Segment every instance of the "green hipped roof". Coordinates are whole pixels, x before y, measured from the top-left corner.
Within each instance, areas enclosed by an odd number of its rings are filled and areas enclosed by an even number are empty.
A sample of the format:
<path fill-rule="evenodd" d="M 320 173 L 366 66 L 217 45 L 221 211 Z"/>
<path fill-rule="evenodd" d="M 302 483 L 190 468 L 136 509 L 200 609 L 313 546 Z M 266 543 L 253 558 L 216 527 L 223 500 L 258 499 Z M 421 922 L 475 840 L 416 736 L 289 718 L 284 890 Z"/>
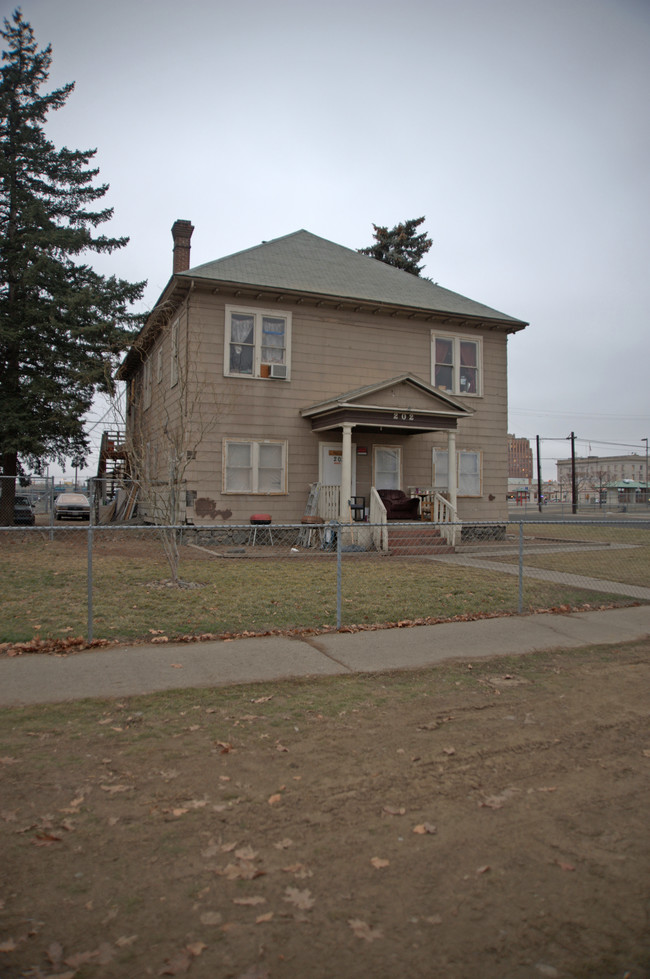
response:
<path fill-rule="evenodd" d="M 179 276 L 266 288 L 396 306 L 501 321 L 512 329 L 522 329 L 526 323 L 413 275 L 303 230 L 301 230 L 254 247 L 190 269 Z"/>

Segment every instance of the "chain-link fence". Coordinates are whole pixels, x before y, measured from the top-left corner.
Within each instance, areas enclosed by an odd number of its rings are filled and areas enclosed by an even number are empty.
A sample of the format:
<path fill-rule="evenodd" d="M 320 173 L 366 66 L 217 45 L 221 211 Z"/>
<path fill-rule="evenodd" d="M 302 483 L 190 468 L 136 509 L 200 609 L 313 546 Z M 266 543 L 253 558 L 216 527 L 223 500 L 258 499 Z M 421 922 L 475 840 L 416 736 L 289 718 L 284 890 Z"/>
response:
<path fill-rule="evenodd" d="M 2 575 L 0 643 L 20 643 L 78 637 L 125 641 L 234 636 L 296 630 L 346 629 L 441 621 L 551 609 L 594 608 L 605 605 L 650 601 L 650 521 L 623 518 L 598 521 L 512 521 L 490 524 L 434 525 L 423 522 L 372 524 L 305 523 L 280 526 L 268 524 L 162 527 L 88 523 L 49 523 L 47 514 L 42 524 L 0 528 Z"/>

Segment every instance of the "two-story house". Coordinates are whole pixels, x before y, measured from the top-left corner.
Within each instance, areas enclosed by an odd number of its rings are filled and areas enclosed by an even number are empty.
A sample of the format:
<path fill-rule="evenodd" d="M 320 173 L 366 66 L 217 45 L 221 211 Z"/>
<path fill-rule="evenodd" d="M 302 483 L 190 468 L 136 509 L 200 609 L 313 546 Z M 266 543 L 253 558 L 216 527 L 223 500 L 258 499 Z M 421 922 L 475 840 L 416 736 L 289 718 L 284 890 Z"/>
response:
<path fill-rule="evenodd" d="M 192 523 L 247 523 L 254 512 L 267 511 L 277 524 L 300 521 L 312 483 L 321 484 L 329 511 L 323 515 L 349 518 L 348 502 L 354 495 L 377 501 L 376 489 L 435 488 L 444 492 L 462 521 L 497 521 L 507 518 L 507 336 L 524 328 L 527 323 L 303 230 L 205 264 L 190 268 L 191 222 L 179 220 L 173 225 L 174 253 L 173 274 L 118 372 L 128 389 L 127 441 L 140 446 L 135 470 L 144 468 L 164 487 L 171 454 L 183 455 L 182 519 Z"/>

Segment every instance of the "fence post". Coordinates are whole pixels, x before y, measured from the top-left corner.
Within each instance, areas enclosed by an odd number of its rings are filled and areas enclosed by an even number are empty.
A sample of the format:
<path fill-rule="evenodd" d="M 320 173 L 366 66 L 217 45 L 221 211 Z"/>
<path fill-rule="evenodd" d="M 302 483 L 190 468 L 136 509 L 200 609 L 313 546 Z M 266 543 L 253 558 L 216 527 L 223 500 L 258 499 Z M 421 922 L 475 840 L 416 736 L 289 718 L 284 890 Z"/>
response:
<path fill-rule="evenodd" d="M 49 537 L 50 541 L 54 541 L 54 476 L 50 477 L 47 477 L 47 504 L 49 512 L 49 528 L 50 526 Z"/>
<path fill-rule="evenodd" d="M 519 576 L 518 589 L 518 614 L 523 613 L 523 543 L 524 539 L 523 530 L 524 526 L 523 521 L 520 521 L 519 528 Z"/>
<path fill-rule="evenodd" d="M 88 551 L 87 584 L 87 631 L 88 643 L 92 642 L 93 636 L 93 547 L 94 525 L 94 496 L 95 488 L 94 481 L 90 480 L 90 501 L 91 503 L 89 515 L 88 530 L 88 541 L 87 539 Z"/>
<path fill-rule="evenodd" d="M 337 521 L 335 528 L 337 543 L 337 603 L 336 628 L 340 630 L 342 622 L 342 542 L 341 525 Z"/>

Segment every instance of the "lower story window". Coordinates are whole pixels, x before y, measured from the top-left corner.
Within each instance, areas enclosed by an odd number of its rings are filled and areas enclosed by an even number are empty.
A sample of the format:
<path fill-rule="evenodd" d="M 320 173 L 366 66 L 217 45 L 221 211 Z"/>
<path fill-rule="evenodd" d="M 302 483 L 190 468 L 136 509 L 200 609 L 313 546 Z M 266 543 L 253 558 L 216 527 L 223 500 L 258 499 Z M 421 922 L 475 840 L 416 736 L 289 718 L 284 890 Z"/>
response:
<path fill-rule="evenodd" d="M 461 450 L 456 453 L 457 478 L 458 496 L 481 496 L 481 451 L 471 451 Z M 449 483 L 448 450 L 433 449 L 433 485 L 436 489 L 443 490 L 448 489 Z"/>
<path fill-rule="evenodd" d="M 224 440 L 223 491 L 227 493 L 281 494 L 286 492 L 286 467 L 287 445 L 285 441 L 251 440 Z"/>

